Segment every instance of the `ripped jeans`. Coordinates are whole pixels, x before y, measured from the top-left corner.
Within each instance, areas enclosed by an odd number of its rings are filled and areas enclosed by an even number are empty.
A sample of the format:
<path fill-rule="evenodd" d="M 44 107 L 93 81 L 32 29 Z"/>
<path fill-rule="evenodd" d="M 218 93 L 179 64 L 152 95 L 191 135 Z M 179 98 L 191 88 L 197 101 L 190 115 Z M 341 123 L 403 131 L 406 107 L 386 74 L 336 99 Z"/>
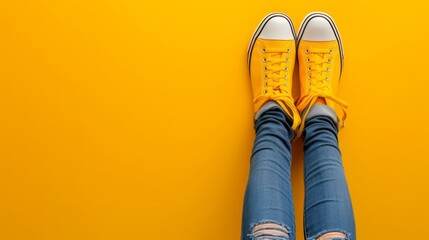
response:
<path fill-rule="evenodd" d="M 251 239 L 260 240 L 265 239 L 288 240 L 294 240 L 296 235 L 294 209 L 291 182 L 291 145 L 290 140 L 293 136 L 293 132 L 290 127 L 290 120 L 284 114 L 280 107 L 275 107 L 264 112 L 255 123 L 256 137 L 252 153 L 250 171 L 243 206 L 242 229 L 241 240 Z M 325 239 L 340 240 L 356 240 L 354 216 L 348 188 L 346 181 L 337 139 L 337 127 L 330 117 L 322 116 L 317 116 L 307 120 L 303 135 L 304 139 L 304 168 L 305 190 L 304 225 L 305 240 L 314 240 L 327 233 L 334 232 L 343 233 L 347 238 L 334 237 Z"/>

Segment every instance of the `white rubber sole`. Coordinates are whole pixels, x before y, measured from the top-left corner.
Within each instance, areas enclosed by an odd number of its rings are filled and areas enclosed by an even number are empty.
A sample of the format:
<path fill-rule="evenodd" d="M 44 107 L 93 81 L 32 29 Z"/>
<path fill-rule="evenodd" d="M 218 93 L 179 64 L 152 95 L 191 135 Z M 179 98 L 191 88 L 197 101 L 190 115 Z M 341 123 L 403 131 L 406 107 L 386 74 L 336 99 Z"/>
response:
<path fill-rule="evenodd" d="M 321 17 L 327 20 L 331 26 L 338 41 L 339 45 L 340 54 L 341 60 L 341 69 L 343 68 L 344 54 L 342 43 L 341 39 L 340 34 L 333 19 L 327 13 L 321 12 L 311 12 L 305 17 L 300 26 L 297 41 L 297 48 L 303 35 L 305 29 L 309 21 L 315 17 Z"/>
<path fill-rule="evenodd" d="M 289 23 L 291 27 L 292 33 L 294 37 L 294 39 L 296 39 L 296 35 L 295 31 L 294 26 L 290 18 L 286 15 L 282 13 L 271 13 L 264 17 L 264 18 L 258 26 L 255 31 L 249 44 L 247 54 L 247 61 L 249 70 L 250 72 L 250 63 L 251 55 L 253 48 L 255 42 L 258 37 L 262 31 L 266 24 L 269 20 L 275 17 L 282 17 L 286 19 Z"/>

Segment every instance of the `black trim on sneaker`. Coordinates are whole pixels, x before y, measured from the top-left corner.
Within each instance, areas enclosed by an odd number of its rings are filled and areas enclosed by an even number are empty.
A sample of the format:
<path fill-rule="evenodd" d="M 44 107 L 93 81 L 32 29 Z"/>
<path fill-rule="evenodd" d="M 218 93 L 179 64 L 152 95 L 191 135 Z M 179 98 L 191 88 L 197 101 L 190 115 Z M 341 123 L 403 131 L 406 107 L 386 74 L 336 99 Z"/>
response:
<path fill-rule="evenodd" d="M 305 29 L 308 24 L 310 20 L 316 17 L 321 17 L 327 20 L 329 23 L 334 32 L 336 39 L 338 40 L 341 60 L 341 67 L 340 76 L 341 76 L 343 68 L 344 63 L 344 53 L 341 39 L 340 34 L 333 19 L 327 13 L 321 12 L 312 12 L 306 16 L 300 26 L 297 41 L 297 50 L 298 48 Z"/>
<path fill-rule="evenodd" d="M 250 60 L 253 49 L 254 44 L 256 40 L 259 36 L 265 26 L 269 20 L 275 17 L 282 17 L 286 19 L 289 23 L 291 28 L 294 39 L 296 42 L 296 35 L 294 26 L 290 18 L 285 14 L 281 13 L 278 13 L 274 12 L 276 13 L 271 13 L 264 17 L 264 18 L 258 26 L 255 31 L 249 44 L 247 54 L 247 60 L 249 72 L 250 72 Z"/>

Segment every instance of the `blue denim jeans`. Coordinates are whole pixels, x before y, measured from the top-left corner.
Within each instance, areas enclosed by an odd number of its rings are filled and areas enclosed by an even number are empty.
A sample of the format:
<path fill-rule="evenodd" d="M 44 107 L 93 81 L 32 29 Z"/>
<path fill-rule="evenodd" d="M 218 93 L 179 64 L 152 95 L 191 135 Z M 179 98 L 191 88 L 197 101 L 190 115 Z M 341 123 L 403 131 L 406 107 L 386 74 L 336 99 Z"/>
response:
<path fill-rule="evenodd" d="M 255 123 L 256 137 L 252 153 L 249 178 L 244 198 L 241 239 L 265 239 L 294 240 L 296 236 L 294 210 L 291 182 L 291 140 L 294 134 L 290 127 L 290 120 L 283 112 L 279 106 L 268 110 L 261 115 Z M 305 239 L 313 240 L 328 232 L 340 232 L 345 234 L 348 238 L 332 238 L 352 240 L 356 239 L 354 217 L 349 192 L 344 173 L 337 137 L 337 127 L 330 117 L 322 116 L 317 116 L 306 121 L 306 125 L 303 133 L 304 141 L 304 161 L 305 195 L 304 219 Z M 263 234 L 259 231 L 255 231 L 254 227 L 263 223 L 274 223 L 282 226 L 282 228 L 270 228 L 287 234 Z"/>

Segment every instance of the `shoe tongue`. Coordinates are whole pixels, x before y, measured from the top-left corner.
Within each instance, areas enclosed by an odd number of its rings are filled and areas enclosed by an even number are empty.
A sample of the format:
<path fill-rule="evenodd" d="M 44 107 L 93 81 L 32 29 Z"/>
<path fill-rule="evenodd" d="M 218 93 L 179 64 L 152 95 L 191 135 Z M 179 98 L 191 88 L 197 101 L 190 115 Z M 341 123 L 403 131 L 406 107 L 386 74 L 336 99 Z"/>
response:
<path fill-rule="evenodd" d="M 275 63 L 272 64 L 272 66 L 276 68 L 280 68 L 282 64 L 283 61 L 284 63 L 285 59 L 281 59 L 283 55 L 283 53 L 271 53 L 271 56 L 272 58 L 278 60 L 276 59 L 281 60 L 281 62 Z"/>
<path fill-rule="evenodd" d="M 326 63 L 323 63 L 323 59 L 324 55 L 323 53 L 318 53 L 314 55 L 318 57 L 318 59 L 316 60 L 320 61 L 320 63 L 316 64 L 316 67 L 320 69 L 318 69 L 319 71 L 317 73 L 318 76 L 321 77 L 323 76 L 323 65 Z"/>

